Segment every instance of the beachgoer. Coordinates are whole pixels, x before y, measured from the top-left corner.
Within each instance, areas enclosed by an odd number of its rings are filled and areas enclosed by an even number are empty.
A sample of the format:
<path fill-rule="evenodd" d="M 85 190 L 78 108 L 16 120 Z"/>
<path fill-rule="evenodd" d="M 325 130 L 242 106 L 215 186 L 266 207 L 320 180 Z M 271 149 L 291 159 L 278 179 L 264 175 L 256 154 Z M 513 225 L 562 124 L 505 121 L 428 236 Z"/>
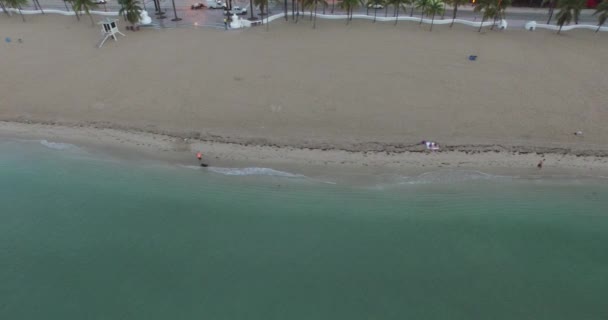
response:
<path fill-rule="evenodd" d="M 227 18 L 224 18 L 223 22 L 224 20 L 225 30 L 229 29 L 228 28 L 228 22 Z"/>
<path fill-rule="evenodd" d="M 538 169 L 542 169 L 544 161 L 546 160 L 544 159 L 542 159 L 537 165 Z"/>
<path fill-rule="evenodd" d="M 196 156 L 200 163 L 201 160 L 202 162 L 202 153 L 199 151 L 196 155 Z"/>

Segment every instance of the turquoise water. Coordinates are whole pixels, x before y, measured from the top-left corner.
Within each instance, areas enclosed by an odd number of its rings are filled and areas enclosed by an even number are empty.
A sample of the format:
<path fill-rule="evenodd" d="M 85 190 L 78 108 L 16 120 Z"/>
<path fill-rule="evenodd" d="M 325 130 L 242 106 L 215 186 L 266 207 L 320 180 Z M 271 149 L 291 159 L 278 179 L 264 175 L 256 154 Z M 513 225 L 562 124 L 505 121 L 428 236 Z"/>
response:
<path fill-rule="evenodd" d="M 176 166 L 116 162 L 66 145 L 32 142 L 0 141 L 0 319 L 333 319 L 608 319 L 608 181 L 581 179 L 533 180 L 449 172 L 402 179 L 397 185 L 353 187 L 323 183 L 300 177 L 260 176 L 229 176 L 224 173 L 253 173 L 261 171 L 226 171 L 222 174 Z"/>

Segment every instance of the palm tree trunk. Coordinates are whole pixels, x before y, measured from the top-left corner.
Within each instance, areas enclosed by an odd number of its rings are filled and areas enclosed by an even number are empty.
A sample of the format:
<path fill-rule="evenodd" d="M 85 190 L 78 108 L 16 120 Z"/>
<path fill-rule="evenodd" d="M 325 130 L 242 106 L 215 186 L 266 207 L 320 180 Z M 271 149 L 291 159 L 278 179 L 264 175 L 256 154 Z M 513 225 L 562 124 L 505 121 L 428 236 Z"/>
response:
<path fill-rule="evenodd" d="M 558 34 L 560 34 L 561 30 L 562 30 L 563 24 L 560 24 L 560 27 L 557 33 Z"/>
<path fill-rule="evenodd" d="M 10 15 L 3 2 L 0 0 L 0 9 L 2 9 L 5 14 L 10 17 Z"/>
<path fill-rule="evenodd" d="M 388 13 L 388 4 L 386 4 L 385 9 L 385 17 L 387 17 Z"/>
<path fill-rule="evenodd" d="M 316 2 L 316 0 L 312 0 L 314 1 L 313 3 L 313 6 L 311 6 L 310 11 L 310 21 L 314 20 L 313 19 L 313 9 L 315 9 L 314 7 L 314 3 L 315 1 Z"/>
<path fill-rule="evenodd" d="M 483 17 L 481 23 L 480 21 L 480 26 L 478 30 L 478 32 L 481 32 L 481 30 L 483 26 L 484 20 L 485 22 L 485 17 Z"/>
<path fill-rule="evenodd" d="M 550 22 L 552 18 L 554 11 L 554 3 L 553 0 L 550 4 L 549 13 L 549 17 L 547 23 L 548 24 L 550 24 Z"/>
<path fill-rule="evenodd" d="M 451 24 L 450 23 L 450 28 L 452 28 L 455 20 L 456 19 L 457 11 L 457 5 L 455 5 L 453 11 L 453 20 Z"/>
<path fill-rule="evenodd" d="M 18 10 L 22 18 L 23 22 L 27 22 L 26 21 L 23 14 L 22 15 L 21 7 L 19 4 L 18 9 Z"/>
<path fill-rule="evenodd" d="M 253 15 L 254 11 L 253 0 L 250 0 L 250 18 L 252 21 L 254 17 Z"/>
<path fill-rule="evenodd" d="M 431 27 L 430 26 L 430 30 L 431 32 L 433 27 L 434 21 L 435 13 L 433 13 Z"/>
<path fill-rule="evenodd" d="M 375 23 L 376 22 L 377 14 L 377 8 L 374 8 L 374 18 L 373 22 Z"/>
<path fill-rule="evenodd" d="M 284 15 L 285 21 L 288 21 L 288 15 L 287 0 L 284 0 Z"/>
<path fill-rule="evenodd" d="M 346 14 L 347 16 L 346 23 L 348 26 L 350 19 L 349 19 L 350 17 L 350 9 L 348 5 L 346 8 L 347 9 Z"/>
<path fill-rule="evenodd" d="M 412 5 L 410 12 L 410 17 L 412 17 L 413 16 L 414 6 Z"/>
<path fill-rule="evenodd" d="M 445 14 L 446 10 L 445 11 L 446 6 L 446 2 L 444 0 L 443 5 L 443 9 L 441 19 L 443 20 L 445 18 Z"/>
<path fill-rule="evenodd" d="M 317 10 L 317 6 L 318 0 L 314 0 L 314 16 L 313 25 L 313 29 L 316 29 L 316 24 Z"/>
<path fill-rule="evenodd" d="M 395 21 L 394 25 L 397 25 L 399 14 L 399 7 L 397 4 L 396 8 Z"/>
<path fill-rule="evenodd" d="M 331 14 L 335 14 L 334 13 L 335 4 L 336 0 L 332 0 Z"/>
<path fill-rule="evenodd" d="M 497 15 L 494 15 L 494 17 L 492 25 L 490 29 L 491 30 L 493 30 L 495 26 L 497 18 Z"/>
<path fill-rule="evenodd" d="M 90 19 L 93 27 L 95 24 L 91 14 L 90 13 L 88 9 L 86 11 L 87 15 L 91 18 Z"/>
<path fill-rule="evenodd" d="M 602 25 L 600 24 L 598 24 L 598 28 L 596 29 L 595 33 L 599 32 L 600 29 Z"/>
<path fill-rule="evenodd" d="M 42 13 L 44 15 L 45 13 L 38 0 L 35 0 L 36 3 L 39 9 Z"/>
<path fill-rule="evenodd" d="M 425 6 L 422 7 L 420 22 L 419 23 L 419 24 L 420 26 L 423 20 L 425 7 Z"/>
<path fill-rule="evenodd" d="M 64 2 L 64 6 L 65 6 L 67 12 L 69 12 L 69 9 L 67 5 L 66 1 L 62 1 Z"/>

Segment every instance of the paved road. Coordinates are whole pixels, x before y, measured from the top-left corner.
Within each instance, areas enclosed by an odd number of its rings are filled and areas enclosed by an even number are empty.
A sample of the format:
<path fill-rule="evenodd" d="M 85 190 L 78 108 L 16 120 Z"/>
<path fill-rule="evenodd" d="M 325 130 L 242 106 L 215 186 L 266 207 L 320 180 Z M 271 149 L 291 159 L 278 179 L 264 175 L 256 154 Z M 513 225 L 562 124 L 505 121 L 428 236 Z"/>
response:
<path fill-rule="evenodd" d="M 167 18 L 161 20 L 153 19 L 155 24 L 164 27 L 181 27 L 204 26 L 223 28 L 223 17 L 222 10 L 205 9 L 199 10 L 190 10 L 190 5 L 199 0 L 175 0 L 178 17 L 183 18 L 181 22 L 174 22 L 170 20 L 174 17 L 171 0 L 160 0 L 161 6 L 166 13 Z M 520 27 L 528 21 L 534 20 L 540 23 L 545 23 L 548 17 L 548 9 L 518 8 L 509 8 L 507 11 L 507 19 L 511 27 Z M 472 6 L 466 6 L 459 8 L 458 17 L 475 21 L 479 21 L 481 18 L 480 14 L 472 12 Z M 40 0 L 41 4 L 44 8 L 65 9 L 63 0 Z M 597 18 L 592 16 L 593 10 L 584 10 L 581 15 L 580 23 L 597 24 Z M 117 11 L 120 8 L 116 0 L 109 0 L 107 5 L 99 7 L 99 10 Z M 146 0 L 143 5 L 154 19 L 154 4 L 152 0 Z M 278 2 L 273 6 L 271 6 L 271 13 L 278 13 L 283 11 L 283 6 L 282 2 Z M 233 6 L 249 7 L 249 1 L 247 0 L 233 0 Z M 339 9 L 337 5 L 334 9 L 334 14 L 344 14 L 344 10 Z M 386 12 L 383 8 L 377 11 L 378 16 L 384 16 Z M 360 8 L 355 13 L 362 14 L 366 14 L 366 9 Z M 450 17 L 452 12 L 450 8 L 446 9 L 446 18 Z M 331 1 L 330 4 L 326 9 L 326 13 L 331 13 Z M 393 16 L 393 9 L 389 7 L 388 16 Z M 288 0 L 289 12 L 291 12 L 291 0 Z M 419 11 L 414 11 L 414 16 L 419 16 Z M 373 15 L 373 10 L 369 10 L 369 15 Z M 322 13 L 322 8 L 318 8 L 318 12 Z M 34 8 L 32 4 L 26 8 Z M 409 10 L 404 14 L 409 15 Z M 552 23 L 555 23 L 554 18 Z"/>

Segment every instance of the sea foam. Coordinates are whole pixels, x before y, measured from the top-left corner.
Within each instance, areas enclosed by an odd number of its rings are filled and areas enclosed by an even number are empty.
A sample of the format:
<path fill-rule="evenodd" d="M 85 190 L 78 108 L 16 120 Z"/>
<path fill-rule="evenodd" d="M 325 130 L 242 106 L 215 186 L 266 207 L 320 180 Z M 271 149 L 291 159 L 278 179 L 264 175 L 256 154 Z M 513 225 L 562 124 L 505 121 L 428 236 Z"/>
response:
<path fill-rule="evenodd" d="M 42 145 L 51 149 L 60 150 L 76 149 L 78 148 L 74 145 L 66 143 L 54 142 L 50 142 L 46 140 L 40 140 L 40 142 Z"/>
<path fill-rule="evenodd" d="M 271 176 L 293 178 L 305 178 L 304 175 L 287 172 L 276 170 L 269 168 L 257 167 L 235 168 L 212 167 L 208 167 L 209 171 L 220 174 L 230 176 Z"/>
<path fill-rule="evenodd" d="M 472 170 L 441 170 L 437 171 L 427 172 L 414 177 L 407 177 L 402 184 L 420 184 L 443 183 L 455 183 L 478 180 L 487 180 L 507 178 L 516 178 L 507 176 L 489 174 L 480 171 Z"/>

